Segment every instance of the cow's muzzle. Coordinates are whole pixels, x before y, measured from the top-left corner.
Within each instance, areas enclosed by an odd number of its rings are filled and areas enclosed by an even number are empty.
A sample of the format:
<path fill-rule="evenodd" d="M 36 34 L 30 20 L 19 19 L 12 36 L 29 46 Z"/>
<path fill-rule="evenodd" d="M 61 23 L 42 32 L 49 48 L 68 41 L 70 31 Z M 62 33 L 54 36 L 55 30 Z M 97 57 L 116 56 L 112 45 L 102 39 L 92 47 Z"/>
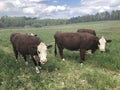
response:
<path fill-rule="evenodd" d="M 105 50 L 100 50 L 101 53 L 105 52 Z"/>
<path fill-rule="evenodd" d="M 44 64 L 48 61 L 46 60 L 40 60 L 41 65 L 42 64 Z"/>

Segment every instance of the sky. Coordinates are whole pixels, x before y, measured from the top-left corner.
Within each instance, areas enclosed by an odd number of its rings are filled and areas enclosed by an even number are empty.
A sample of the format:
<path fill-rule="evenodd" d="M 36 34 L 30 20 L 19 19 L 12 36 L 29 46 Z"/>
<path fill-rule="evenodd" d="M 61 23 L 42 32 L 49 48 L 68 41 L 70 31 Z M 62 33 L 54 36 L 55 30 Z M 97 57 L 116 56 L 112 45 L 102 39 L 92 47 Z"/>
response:
<path fill-rule="evenodd" d="M 22 17 L 20 16 L 33 17 L 37 17 L 43 19 L 47 18 L 54 19 L 63 19 L 67 18 L 67 19 L 72 17 L 81 16 L 88 14 L 94 14 L 98 12 L 102 12 L 107 11 L 109 12 L 113 10 L 120 10 L 120 0 L 0 0 L 0 17 L 3 16 L 15 16 Z"/>

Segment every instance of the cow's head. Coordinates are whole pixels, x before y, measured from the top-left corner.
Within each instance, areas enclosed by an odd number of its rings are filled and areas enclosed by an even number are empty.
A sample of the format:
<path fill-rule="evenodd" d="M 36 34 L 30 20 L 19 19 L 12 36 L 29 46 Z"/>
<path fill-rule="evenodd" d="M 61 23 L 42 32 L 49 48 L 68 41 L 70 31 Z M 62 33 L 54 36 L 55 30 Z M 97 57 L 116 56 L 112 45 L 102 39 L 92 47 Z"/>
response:
<path fill-rule="evenodd" d="M 47 61 L 47 49 L 51 47 L 51 45 L 48 45 L 48 47 L 45 43 L 41 42 L 37 47 L 37 50 L 38 56 L 40 59 L 41 64 L 45 64 Z"/>
<path fill-rule="evenodd" d="M 102 36 L 99 40 L 99 46 L 98 44 L 99 49 L 101 52 L 105 52 L 106 43 L 110 43 L 111 41 L 112 40 L 107 40 Z"/>

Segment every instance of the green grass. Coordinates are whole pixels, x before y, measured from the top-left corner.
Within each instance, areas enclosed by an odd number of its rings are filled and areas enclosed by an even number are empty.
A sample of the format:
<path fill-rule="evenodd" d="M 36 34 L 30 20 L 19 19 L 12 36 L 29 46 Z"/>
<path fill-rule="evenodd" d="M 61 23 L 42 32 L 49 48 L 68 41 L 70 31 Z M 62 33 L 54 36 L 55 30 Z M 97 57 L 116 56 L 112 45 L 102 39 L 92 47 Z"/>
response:
<path fill-rule="evenodd" d="M 120 56 L 119 58 L 120 52 L 119 48 L 120 44 L 120 21 L 102 21 L 98 22 L 90 22 L 73 24 L 63 25 L 53 26 L 38 28 L 24 28 L 4 29 L 0 29 L 0 89 L 3 90 L 120 90 Z M 75 32 L 79 28 L 87 28 L 94 29 L 99 37 L 103 36 L 108 39 L 110 39 L 113 41 L 109 44 L 107 44 L 107 53 L 101 53 L 97 50 L 94 55 L 87 55 L 83 66 L 80 65 L 79 60 L 79 54 L 78 50 L 73 52 L 68 50 L 64 50 L 65 60 L 66 58 L 65 62 L 61 61 L 59 54 L 55 57 L 54 54 L 54 40 L 53 36 L 56 31 Z M 31 32 L 36 34 L 47 44 L 51 43 L 53 46 L 52 48 L 48 50 L 48 62 L 44 65 L 42 65 L 42 69 L 40 74 L 36 74 L 34 65 L 31 59 L 28 56 L 28 61 L 29 63 L 27 67 L 22 57 L 20 55 L 19 59 L 19 63 L 15 63 L 15 58 L 13 53 L 11 44 L 9 39 L 12 32 L 28 33 L 32 33 Z"/>

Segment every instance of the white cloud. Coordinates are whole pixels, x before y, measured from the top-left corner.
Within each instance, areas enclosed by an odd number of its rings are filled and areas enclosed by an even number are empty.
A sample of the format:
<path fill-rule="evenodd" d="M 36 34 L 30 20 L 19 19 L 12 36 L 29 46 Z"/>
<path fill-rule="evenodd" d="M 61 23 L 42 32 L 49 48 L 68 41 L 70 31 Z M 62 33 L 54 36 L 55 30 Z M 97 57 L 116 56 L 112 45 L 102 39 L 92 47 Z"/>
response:
<path fill-rule="evenodd" d="M 23 12 L 26 13 L 31 14 L 35 14 L 36 13 L 33 7 L 29 7 L 27 8 L 23 8 Z"/>
<path fill-rule="evenodd" d="M 9 4 L 3 3 L 5 2 L 0 2 L 0 11 L 5 12 L 9 11 L 10 9 L 7 5 Z M 9 6 L 10 6 L 11 5 L 9 5 Z"/>
<path fill-rule="evenodd" d="M 120 5 L 120 0 L 110 0 L 110 6 L 116 6 Z"/>
<path fill-rule="evenodd" d="M 29 0 L 30 2 L 38 2 L 42 0 Z M 43 1 L 43 0 L 42 1 Z"/>
<path fill-rule="evenodd" d="M 29 0 L 27 1 L 34 2 L 45 2 L 49 0 Z"/>
<path fill-rule="evenodd" d="M 33 16 L 31 17 L 37 16 L 41 18 L 69 18 L 74 16 L 78 16 L 79 14 L 79 16 L 87 14 L 94 14 L 98 12 L 110 11 L 115 10 L 120 10 L 120 0 L 80 0 L 80 4 L 79 6 L 75 5 L 74 6 L 70 6 L 64 3 L 63 5 L 61 4 L 59 4 L 59 0 L 0 0 L 0 16 L 4 15 L 17 16 L 21 15 L 26 16 Z M 53 2 L 53 5 L 48 4 L 48 2 Z"/>
<path fill-rule="evenodd" d="M 119 5 L 120 5 L 120 0 L 83 0 L 79 3 L 82 3 L 80 5 L 87 7 L 91 7 L 91 6 L 95 8 L 97 7 L 101 7 L 99 6 L 104 7 L 111 7 L 115 6 L 115 7 Z"/>
<path fill-rule="evenodd" d="M 1 2 L 0 3 L 0 10 L 3 10 L 5 8 L 5 4 Z"/>
<path fill-rule="evenodd" d="M 78 16 L 78 15 L 82 16 L 80 15 L 90 14 L 94 14 L 98 12 L 110 11 L 115 10 L 120 10 L 120 0 L 81 0 L 80 3 L 80 5 L 79 6 L 70 8 L 70 12 L 69 13 L 74 15 L 72 16 Z"/>
<path fill-rule="evenodd" d="M 22 3 L 21 4 L 20 0 L 17 0 L 13 3 L 16 7 L 18 5 L 19 7 Z"/>
<path fill-rule="evenodd" d="M 67 9 L 67 7 L 65 6 L 48 6 L 45 10 L 45 11 L 50 13 L 53 12 L 63 11 Z"/>

